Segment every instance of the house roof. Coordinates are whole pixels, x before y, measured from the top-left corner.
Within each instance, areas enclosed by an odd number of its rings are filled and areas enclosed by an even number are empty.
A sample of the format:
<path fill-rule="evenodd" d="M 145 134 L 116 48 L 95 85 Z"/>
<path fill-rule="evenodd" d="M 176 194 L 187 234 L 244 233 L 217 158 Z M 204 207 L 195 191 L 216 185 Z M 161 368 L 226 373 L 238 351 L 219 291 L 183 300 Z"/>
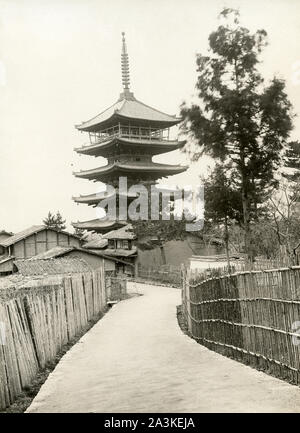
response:
<path fill-rule="evenodd" d="M 132 230 L 133 230 L 132 226 L 133 225 L 129 224 L 128 225 L 119 229 L 111 231 L 104 235 L 103 238 L 108 239 L 117 239 L 128 240 L 132 240 L 136 239 L 136 236 Z"/>
<path fill-rule="evenodd" d="M 58 246 L 51 249 L 45 252 L 32 257 L 27 260 L 41 260 L 52 259 L 61 257 L 66 256 L 68 256 L 69 253 L 74 252 L 81 252 L 85 254 L 88 254 L 102 258 L 114 261 L 118 261 L 118 259 L 109 256 L 105 254 L 105 250 L 103 251 L 96 250 L 91 250 L 91 249 L 72 246 L 68 247 L 62 247 Z M 107 244 L 107 240 L 105 240 L 106 242 Z"/>
<path fill-rule="evenodd" d="M 38 275 L 58 275 L 72 273 L 76 273 L 89 272 L 93 270 L 89 264 L 83 260 L 78 258 L 58 258 L 56 259 L 34 260 L 17 260 L 14 262 L 20 274 L 25 276 Z"/>
<path fill-rule="evenodd" d="M 102 249 L 106 247 L 108 243 L 108 240 L 106 239 L 101 238 L 99 239 L 93 239 L 89 241 L 83 245 L 83 248 L 90 249 Z"/>
<path fill-rule="evenodd" d="M 30 227 L 29 228 L 17 233 L 10 237 L 0 242 L 0 246 L 6 247 L 10 246 L 36 233 L 40 232 L 44 230 L 51 230 L 56 232 L 65 234 L 80 239 L 77 235 L 69 233 L 65 231 L 58 230 L 53 228 L 47 228 L 46 226 L 42 225 L 34 225 Z"/>
<path fill-rule="evenodd" d="M 115 137 L 108 137 L 107 140 L 95 144 L 91 144 L 79 147 L 74 149 L 77 153 L 82 154 L 97 156 L 101 155 L 105 157 L 110 155 L 113 147 L 120 144 L 124 147 L 129 148 L 134 148 L 138 152 L 147 149 L 147 153 L 152 155 L 156 155 L 167 152 L 175 150 L 183 147 L 186 141 L 151 139 L 127 138 Z"/>
<path fill-rule="evenodd" d="M 73 173 L 76 177 L 96 180 L 104 177 L 113 173 L 123 172 L 125 173 L 131 172 L 129 173 L 135 172 L 141 175 L 150 173 L 159 175 L 159 177 L 167 176 L 173 174 L 177 174 L 185 171 L 189 167 L 178 165 L 173 165 L 157 163 L 151 161 L 147 162 L 141 161 L 125 161 L 123 162 L 114 162 L 94 169 L 86 170 L 82 170 L 78 172 Z"/>
<path fill-rule="evenodd" d="M 134 256 L 137 254 L 137 250 L 134 246 L 134 248 L 130 250 L 120 249 L 105 249 L 105 255 L 115 257 L 129 257 Z"/>
<path fill-rule="evenodd" d="M 135 120 L 137 125 L 139 123 L 146 124 L 144 123 L 151 124 L 158 127 L 166 127 L 175 125 L 179 123 L 182 119 L 175 116 L 167 114 L 149 106 L 137 100 L 131 92 L 123 92 L 117 102 L 91 119 L 79 125 L 76 125 L 76 128 L 81 131 L 87 131 L 92 132 L 107 128 L 119 120 L 120 122 L 124 121 Z"/>

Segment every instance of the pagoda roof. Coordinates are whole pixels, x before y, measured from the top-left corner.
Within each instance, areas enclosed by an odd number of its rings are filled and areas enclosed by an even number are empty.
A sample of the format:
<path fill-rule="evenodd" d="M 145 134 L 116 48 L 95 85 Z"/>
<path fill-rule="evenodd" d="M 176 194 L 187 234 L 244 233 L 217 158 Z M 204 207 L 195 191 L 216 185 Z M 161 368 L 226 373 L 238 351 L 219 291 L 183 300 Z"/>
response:
<path fill-rule="evenodd" d="M 162 177 L 183 172 L 189 167 L 185 166 L 155 163 L 151 161 L 147 162 L 139 161 L 138 162 L 134 161 L 122 162 L 116 162 L 108 164 L 104 166 L 93 169 L 87 170 L 82 170 L 78 172 L 73 173 L 76 177 L 90 179 L 98 180 L 111 174 L 116 173 L 128 172 L 133 173 L 133 172 L 142 174 L 149 173 L 158 174 L 158 177 Z"/>
<path fill-rule="evenodd" d="M 108 199 L 116 197 L 116 195 L 124 197 L 127 197 L 127 199 L 133 199 L 138 197 L 137 193 L 131 193 L 127 192 L 127 194 L 122 193 L 121 195 L 117 190 L 113 191 L 115 192 L 109 193 L 106 191 L 101 192 L 92 194 L 85 195 L 81 195 L 78 197 L 73 197 L 73 199 L 76 203 L 80 203 L 97 206 L 100 201 L 104 199 Z"/>
<path fill-rule="evenodd" d="M 103 141 L 98 143 L 82 146 L 74 149 L 77 153 L 82 154 L 96 156 L 106 156 L 110 154 L 112 148 L 119 144 L 123 145 L 126 147 L 131 148 L 133 147 L 136 151 L 143 150 L 147 149 L 147 153 L 151 155 L 155 155 L 171 151 L 182 148 L 187 141 L 170 140 L 150 139 L 126 138 L 114 136 L 115 137 L 110 137 Z"/>
<path fill-rule="evenodd" d="M 174 115 L 169 115 L 145 104 L 136 99 L 131 92 L 125 90 L 120 96 L 119 100 L 107 109 L 102 112 L 91 119 L 79 125 L 76 125 L 76 128 L 81 131 L 94 132 L 105 129 L 121 121 L 135 121 L 135 124 L 155 126 L 159 128 L 163 128 L 170 127 L 179 123 L 182 120 Z"/>
<path fill-rule="evenodd" d="M 75 228 L 93 231 L 101 233 L 105 233 L 115 229 L 117 229 L 127 224 L 127 222 L 126 221 L 122 221 L 116 220 L 114 221 L 106 219 L 102 219 L 98 218 L 100 219 L 96 219 L 83 222 L 72 223 L 72 226 Z"/>

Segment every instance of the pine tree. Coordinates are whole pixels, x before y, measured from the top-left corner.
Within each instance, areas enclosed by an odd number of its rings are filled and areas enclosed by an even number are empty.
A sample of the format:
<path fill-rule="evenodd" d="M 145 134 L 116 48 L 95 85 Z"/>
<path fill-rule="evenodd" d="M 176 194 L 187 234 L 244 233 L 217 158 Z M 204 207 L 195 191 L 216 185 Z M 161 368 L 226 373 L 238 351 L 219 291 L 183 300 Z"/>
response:
<path fill-rule="evenodd" d="M 66 221 L 62 216 L 58 210 L 56 214 L 57 215 L 52 214 L 49 210 L 47 217 L 43 220 L 43 224 L 48 228 L 52 228 L 58 230 L 65 230 L 66 228 L 66 224 L 65 226 Z"/>
<path fill-rule="evenodd" d="M 298 141 L 292 141 L 287 144 L 287 145 L 284 156 L 284 164 L 285 168 L 289 169 L 289 172 L 284 173 L 283 176 L 290 182 L 295 182 L 299 183 L 300 181 L 300 142 Z"/>

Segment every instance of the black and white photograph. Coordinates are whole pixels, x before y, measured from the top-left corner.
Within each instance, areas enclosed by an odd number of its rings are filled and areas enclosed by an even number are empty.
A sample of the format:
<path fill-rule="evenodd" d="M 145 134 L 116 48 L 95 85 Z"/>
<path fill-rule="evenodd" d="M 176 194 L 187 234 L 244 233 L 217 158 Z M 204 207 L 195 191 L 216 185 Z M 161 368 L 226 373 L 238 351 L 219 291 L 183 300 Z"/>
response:
<path fill-rule="evenodd" d="M 32 422 L 37 414 L 98 414 L 98 428 L 108 431 L 153 431 L 161 429 L 201 431 L 203 414 L 300 413 L 300 0 L 0 0 L 0 421 L 10 415 Z"/>

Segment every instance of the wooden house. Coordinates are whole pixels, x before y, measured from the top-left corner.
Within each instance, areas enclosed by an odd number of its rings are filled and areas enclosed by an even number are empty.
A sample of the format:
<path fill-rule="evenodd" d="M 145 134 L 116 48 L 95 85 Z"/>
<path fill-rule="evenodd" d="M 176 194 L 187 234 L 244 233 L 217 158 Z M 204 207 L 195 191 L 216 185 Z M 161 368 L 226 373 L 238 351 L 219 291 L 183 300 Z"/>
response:
<path fill-rule="evenodd" d="M 19 232 L 0 241 L 1 252 L 0 263 L 0 275 L 5 275 L 14 271 L 14 261 L 20 259 L 28 259 L 32 257 L 45 252 L 57 246 L 65 246 L 80 247 L 81 241 L 79 237 L 73 234 L 71 234 L 65 231 L 60 231 L 53 228 L 48 228 L 43 225 L 35 225 L 23 231 Z"/>

